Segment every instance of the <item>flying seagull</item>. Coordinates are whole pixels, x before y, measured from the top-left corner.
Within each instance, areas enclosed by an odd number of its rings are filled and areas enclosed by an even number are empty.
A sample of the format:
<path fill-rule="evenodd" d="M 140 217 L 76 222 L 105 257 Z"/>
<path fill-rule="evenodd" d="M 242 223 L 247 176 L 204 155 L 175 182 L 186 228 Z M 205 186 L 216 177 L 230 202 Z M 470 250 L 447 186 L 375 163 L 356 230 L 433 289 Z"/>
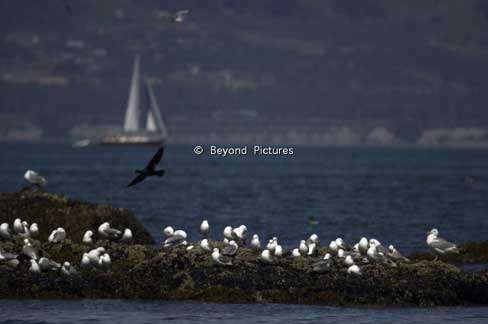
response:
<path fill-rule="evenodd" d="M 185 20 L 186 16 L 190 13 L 190 10 L 182 10 L 178 11 L 170 17 L 170 21 L 174 23 L 181 23 Z"/>
<path fill-rule="evenodd" d="M 138 174 L 128 185 L 128 187 L 132 186 L 138 183 L 143 181 L 146 177 L 150 176 L 154 176 L 156 175 L 160 177 L 164 175 L 165 171 L 166 170 L 156 170 L 155 168 L 157 164 L 161 161 L 163 155 L 164 149 L 162 145 L 157 152 L 152 158 L 143 170 L 137 170 L 134 172 Z"/>

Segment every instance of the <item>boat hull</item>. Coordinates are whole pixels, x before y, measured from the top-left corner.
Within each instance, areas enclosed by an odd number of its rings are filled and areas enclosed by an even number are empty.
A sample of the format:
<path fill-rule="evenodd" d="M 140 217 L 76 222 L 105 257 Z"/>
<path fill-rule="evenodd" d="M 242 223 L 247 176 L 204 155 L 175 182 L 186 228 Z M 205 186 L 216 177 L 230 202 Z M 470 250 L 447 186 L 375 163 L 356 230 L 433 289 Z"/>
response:
<path fill-rule="evenodd" d="M 106 137 L 101 140 L 101 144 L 106 145 L 160 145 L 164 143 L 164 138 L 160 136 L 155 136 L 133 135 L 125 135 L 121 136 L 114 136 Z"/>

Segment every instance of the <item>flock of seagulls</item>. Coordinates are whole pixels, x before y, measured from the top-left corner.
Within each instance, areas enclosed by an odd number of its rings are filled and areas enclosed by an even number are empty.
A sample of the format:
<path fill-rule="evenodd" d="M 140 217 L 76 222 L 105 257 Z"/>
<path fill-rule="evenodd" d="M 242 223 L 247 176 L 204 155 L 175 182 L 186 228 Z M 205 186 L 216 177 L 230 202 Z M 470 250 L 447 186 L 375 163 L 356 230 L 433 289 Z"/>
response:
<path fill-rule="evenodd" d="M 29 227 L 29 223 L 18 218 L 14 220 L 11 228 L 9 223 L 4 223 L 0 224 L 0 238 L 3 240 L 11 240 L 16 238 L 23 238 L 23 246 L 20 254 L 12 253 L 4 251 L 0 248 L 0 266 L 5 266 L 13 270 L 18 267 L 22 258 L 27 259 L 30 263 L 29 271 L 34 275 L 39 275 L 43 272 L 52 271 L 59 271 L 62 275 L 74 278 L 79 278 L 80 274 L 74 265 L 67 261 L 61 264 L 46 257 L 41 257 L 39 250 L 40 243 L 37 239 L 39 235 L 39 229 L 37 223 L 32 223 Z M 105 270 L 109 269 L 111 265 L 111 257 L 106 251 L 104 247 L 97 247 L 90 250 L 82 255 L 80 265 L 84 268 L 90 267 Z M 112 228 L 107 221 L 99 226 L 97 233 L 99 239 L 110 240 L 116 242 L 128 244 L 132 243 L 133 237 L 132 232 L 128 227 L 123 231 Z M 67 236 L 65 229 L 59 227 L 52 231 L 48 238 L 49 244 L 63 244 Z M 94 248 L 95 243 L 93 239 L 94 232 L 89 230 L 84 233 L 81 244 Z"/>
<path fill-rule="evenodd" d="M 277 237 L 273 237 L 263 247 L 258 234 L 253 234 L 249 244 L 247 244 L 247 228 L 244 224 L 234 228 L 230 226 L 224 227 L 222 241 L 209 240 L 210 226 L 207 220 L 203 220 L 200 226 L 201 239 L 198 244 L 200 249 L 209 253 L 214 264 L 218 266 L 232 266 L 237 253 L 240 248 L 247 247 L 256 253 L 256 261 L 268 264 L 274 264 L 281 258 L 313 257 L 312 271 L 320 273 L 328 272 L 335 265 L 344 266 L 347 273 L 353 275 L 362 275 L 361 266 L 366 264 L 377 263 L 396 268 L 399 263 L 410 262 L 408 258 L 402 255 L 393 245 L 385 246 L 376 239 L 363 237 L 355 244 L 350 246 L 340 237 L 330 242 L 326 253 L 323 257 L 319 256 L 320 240 L 317 234 L 312 234 L 308 239 L 300 241 L 299 246 L 288 253 L 284 250 Z M 187 233 L 183 230 L 175 230 L 171 225 L 162 230 L 165 236 L 162 248 L 171 248 L 177 246 L 184 246 L 188 250 L 194 249 L 194 245 L 189 245 L 187 241 Z M 432 229 L 427 239 L 427 245 L 437 254 L 459 253 L 455 244 L 439 238 L 437 229 Z"/>
<path fill-rule="evenodd" d="M 401 254 L 393 245 L 384 246 L 378 239 L 362 237 L 358 242 L 351 246 L 339 237 L 329 242 L 327 253 L 323 256 L 319 256 L 320 240 L 317 234 L 313 234 L 305 240 L 301 240 L 297 247 L 288 252 L 284 250 L 277 237 L 272 237 L 263 247 L 258 234 L 253 234 L 251 240 L 247 243 L 247 228 L 244 224 L 237 227 L 226 226 L 223 231 L 223 238 L 221 242 L 209 239 L 210 226 L 207 220 L 203 220 L 200 226 L 201 239 L 198 244 L 199 248 L 209 253 L 214 264 L 220 266 L 232 266 L 239 248 L 248 247 L 255 252 L 257 261 L 267 264 L 274 264 L 281 258 L 313 257 L 312 271 L 322 273 L 329 271 L 335 265 L 342 265 L 348 274 L 355 275 L 362 275 L 361 265 L 373 263 L 379 263 L 391 267 L 396 267 L 398 263 L 411 261 Z M 60 270 L 63 275 L 74 277 L 79 276 L 79 272 L 68 262 L 61 264 L 43 257 L 39 258 L 38 250 L 31 240 L 38 238 L 39 230 L 37 223 L 30 224 L 18 218 L 13 221 L 12 231 L 8 223 L 0 224 L 0 238 L 6 240 L 10 239 L 15 235 L 25 239 L 21 254 L 31 261 L 30 271 L 36 275 L 44 271 L 56 271 Z M 85 268 L 92 267 L 103 269 L 110 269 L 111 259 L 104 247 L 94 247 L 93 231 L 87 230 L 83 236 L 81 243 L 94 248 L 81 256 L 81 266 Z M 434 252 L 437 256 L 460 252 L 455 244 L 439 237 L 439 231 L 435 228 L 427 233 L 426 243 Z M 128 228 L 122 231 L 111 227 L 109 223 L 105 222 L 98 227 L 97 233 L 99 238 L 127 244 L 131 243 L 133 239 L 132 231 Z M 143 170 L 136 170 L 137 175 L 127 186 L 132 186 L 143 181 L 148 176 L 164 176 L 164 170 L 155 170 L 162 158 L 165 149 L 161 146 Z M 165 238 L 162 244 L 162 248 L 171 248 L 184 245 L 188 251 L 196 247 L 188 243 L 186 231 L 180 229 L 176 230 L 171 226 L 167 226 L 163 231 Z M 0 265 L 16 268 L 20 262 L 17 254 L 4 252 L 0 248 Z M 29 170 L 24 173 L 24 178 L 33 185 L 40 186 L 46 183 L 46 179 L 34 171 Z M 66 238 L 66 231 L 60 227 L 51 232 L 48 241 L 53 244 L 62 244 Z M 181 11 L 174 16 L 175 21 L 183 18 L 188 12 Z"/>
<path fill-rule="evenodd" d="M 287 252 L 280 243 L 277 237 L 273 237 L 263 246 L 258 234 L 253 234 L 249 243 L 247 239 L 247 226 L 243 225 L 236 227 L 226 226 L 222 232 L 223 236 L 222 241 L 210 240 L 210 226 L 208 220 L 203 220 L 200 226 L 201 239 L 197 245 L 201 250 L 209 253 L 213 263 L 218 266 L 233 266 L 234 261 L 238 254 L 239 249 L 246 247 L 253 251 L 256 255 L 256 261 L 266 264 L 274 264 L 282 258 L 292 258 L 309 257 L 313 258 L 312 272 L 323 273 L 328 272 L 335 266 L 343 267 L 347 274 L 362 276 L 361 265 L 376 263 L 391 267 L 397 267 L 398 263 L 411 261 L 401 254 L 393 245 L 384 246 L 378 239 L 362 237 L 358 242 L 351 246 L 339 237 L 329 242 L 326 255 L 320 256 L 320 240 L 317 234 L 312 234 L 305 240 L 300 241 L 297 248 Z M 12 230 L 7 222 L 0 225 L 0 239 L 9 240 L 15 237 L 23 238 L 22 256 L 30 262 L 30 270 L 35 276 L 47 271 L 59 271 L 62 275 L 74 278 L 79 278 L 80 274 L 76 268 L 67 261 L 62 264 L 44 257 L 40 257 L 38 246 L 39 229 L 36 223 L 31 224 L 18 218 L 12 223 Z M 81 256 L 80 266 L 84 268 L 110 269 L 112 259 L 103 246 L 95 247 L 93 230 L 87 230 L 84 234 L 81 243 L 92 248 Z M 100 239 L 129 244 L 133 241 L 133 233 L 128 227 L 122 231 L 111 227 L 109 222 L 104 222 L 97 228 L 97 237 Z M 165 239 L 162 243 L 162 248 L 166 249 L 181 246 L 189 250 L 197 246 L 187 242 L 187 233 L 181 229 L 176 230 L 171 226 L 167 226 L 163 231 Z M 439 231 L 435 228 L 428 232 L 426 243 L 437 255 L 443 255 L 460 252 L 456 245 L 439 237 Z M 6 252 L 0 249 L 0 266 L 4 265 L 10 268 L 16 268 L 20 263 L 18 254 Z M 67 236 L 66 232 L 62 227 L 58 227 L 49 234 L 48 243 L 53 244 L 63 244 Z"/>

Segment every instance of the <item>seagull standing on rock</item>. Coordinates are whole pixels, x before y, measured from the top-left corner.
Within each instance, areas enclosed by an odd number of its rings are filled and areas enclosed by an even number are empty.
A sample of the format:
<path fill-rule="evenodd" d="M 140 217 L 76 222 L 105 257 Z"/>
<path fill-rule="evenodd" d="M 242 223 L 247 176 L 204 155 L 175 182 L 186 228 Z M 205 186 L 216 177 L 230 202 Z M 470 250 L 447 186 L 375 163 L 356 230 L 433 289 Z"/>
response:
<path fill-rule="evenodd" d="M 41 269 L 39 265 L 36 260 L 32 259 L 30 261 L 31 264 L 29 269 L 32 274 L 39 275 L 41 273 Z"/>
<path fill-rule="evenodd" d="M 224 229 L 223 233 L 224 237 L 225 238 L 229 240 L 232 240 L 233 239 L 232 232 L 233 230 L 231 226 L 226 226 Z"/>
<path fill-rule="evenodd" d="M 41 257 L 43 258 L 40 258 L 38 263 L 42 271 L 46 271 L 50 270 L 54 271 L 58 270 L 61 266 L 60 264 L 45 257 Z"/>
<path fill-rule="evenodd" d="M 299 248 L 296 248 L 292 250 L 292 252 L 291 256 L 294 258 L 300 257 L 301 255 Z"/>
<path fill-rule="evenodd" d="M 394 260 L 394 261 L 398 261 L 409 262 L 410 260 L 401 254 L 393 245 L 389 245 L 389 249 L 388 247 L 389 252 L 388 256 Z"/>
<path fill-rule="evenodd" d="M 265 250 L 263 250 L 259 259 L 260 260 L 265 263 L 270 264 L 272 264 L 274 260 L 271 254 L 271 251 L 267 249 Z"/>
<path fill-rule="evenodd" d="M 82 243 L 89 246 L 93 245 L 93 240 L 92 235 L 93 237 L 93 231 L 89 230 L 85 232 L 82 239 Z"/>
<path fill-rule="evenodd" d="M 237 228 L 234 228 L 231 233 L 232 239 L 241 245 L 245 245 L 246 243 L 247 232 L 247 228 L 245 225 L 241 225 Z"/>
<path fill-rule="evenodd" d="M 49 242 L 54 243 L 61 243 L 65 240 L 66 236 L 66 231 L 61 227 L 58 228 L 52 232 L 48 239 Z"/>
<path fill-rule="evenodd" d="M 108 222 L 104 222 L 106 223 L 101 224 L 98 229 L 98 233 L 100 236 L 101 237 L 105 239 L 118 239 L 122 232 L 119 230 L 111 228 L 110 223 Z"/>
<path fill-rule="evenodd" d="M 261 245 L 260 240 L 258 234 L 254 234 L 251 241 L 251 248 L 255 251 L 260 251 L 261 249 Z"/>
<path fill-rule="evenodd" d="M 200 243 L 200 247 L 205 251 L 210 252 L 212 251 L 212 249 L 207 238 L 203 238 L 205 239 L 202 239 Z"/>
<path fill-rule="evenodd" d="M 0 226 L 0 237 L 4 239 L 9 239 L 11 238 L 11 234 L 10 230 L 9 225 L 8 223 L 2 223 Z"/>
<path fill-rule="evenodd" d="M 38 252 L 30 242 L 29 239 L 24 239 L 24 243 L 22 251 L 23 254 L 30 259 L 37 260 L 38 258 Z"/>
<path fill-rule="evenodd" d="M 43 185 L 46 183 L 46 179 L 38 174 L 38 173 L 32 170 L 27 170 L 24 175 L 25 180 L 27 180 L 30 184 L 37 185 Z"/>
<path fill-rule="evenodd" d="M 64 262 L 61 269 L 62 274 L 63 274 L 69 277 L 74 277 L 79 276 L 79 272 L 77 271 L 75 267 L 71 266 L 72 265 L 68 262 Z"/>
<path fill-rule="evenodd" d="M 104 253 L 100 258 L 99 261 L 99 266 L 102 268 L 106 268 L 104 269 L 110 268 L 111 264 L 111 258 L 109 254 L 108 253 Z"/>
<path fill-rule="evenodd" d="M 298 249 L 301 255 L 305 255 L 308 251 L 308 247 L 305 240 L 301 240 L 299 246 L 299 248 Z"/>
<path fill-rule="evenodd" d="M 16 234 L 23 234 L 25 233 L 25 229 L 22 222 L 20 218 L 16 218 L 13 223 L 13 229 Z"/>
<path fill-rule="evenodd" d="M 212 254 L 212 260 L 213 260 L 215 264 L 226 266 L 231 266 L 232 264 L 232 263 L 231 259 L 225 256 L 220 254 L 218 248 L 214 248 Z"/>
<path fill-rule="evenodd" d="M 126 228 L 123 233 L 120 242 L 128 244 L 132 242 L 133 238 L 133 236 L 132 231 L 128 228 Z"/>
<path fill-rule="evenodd" d="M 426 241 L 427 245 L 438 255 L 444 255 L 448 254 L 459 253 L 460 252 L 456 244 L 450 242 L 444 239 L 438 237 L 439 233 L 439 231 L 435 228 L 433 229 L 427 233 L 428 235 Z"/>
<path fill-rule="evenodd" d="M 203 220 L 200 226 L 200 232 L 203 238 L 208 238 L 209 232 L 209 224 L 207 220 Z"/>
<path fill-rule="evenodd" d="M 329 245 L 329 249 L 332 254 L 337 255 L 338 251 L 338 247 L 336 242 L 335 241 L 331 241 Z"/>
<path fill-rule="evenodd" d="M 39 233 L 39 231 L 37 223 L 32 223 L 29 228 L 29 230 L 31 237 L 35 238 L 38 237 Z"/>
<path fill-rule="evenodd" d="M 360 270 L 359 266 L 355 265 L 351 265 L 347 270 L 347 273 L 350 274 L 361 276 L 362 275 L 361 268 Z"/>
<path fill-rule="evenodd" d="M 274 252 L 274 256 L 278 257 L 282 257 L 283 255 L 283 250 L 282 246 L 278 244 L 279 245 L 276 245 Z"/>
<path fill-rule="evenodd" d="M 175 230 L 163 243 L 163 247 L 170 247 L 178 245 L 185 245 L 187 244 L 186 240 L 187 236 L 186 232 L 182 230 Z"/>
<path fill-rule="evenodd" d="M 359 253 L 360 251 L 361 255 L 366 256 L 367 252 L 369 248 L 369 242 L 367 238 L 366 237 L 362 237 L 359 242 L 358 245 Z"/>
<path fill-rule="evenodd" d="M 231 256 L 229 257 L 235 256 L 237 252 L 239 247 L 237 243 L 233 240 L 231 240 L 228 245 L 227 245 L 223 248 L 222 253 L 225 256 Z"/>

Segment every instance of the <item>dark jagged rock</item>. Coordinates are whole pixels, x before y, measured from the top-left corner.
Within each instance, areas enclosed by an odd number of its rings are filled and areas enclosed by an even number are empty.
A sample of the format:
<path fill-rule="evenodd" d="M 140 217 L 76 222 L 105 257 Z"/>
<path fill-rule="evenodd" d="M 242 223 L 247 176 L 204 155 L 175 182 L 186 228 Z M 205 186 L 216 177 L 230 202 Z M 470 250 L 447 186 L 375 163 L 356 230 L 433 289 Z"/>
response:
<path fill-rule="evenodd" d="M 464 272 L 455 266 L 439 261 L 422 261 L 415 263 L 405 263 L 396 268 L 391 268 L 380 265 L 363 265 L 363 276 L 348 275 L 343 265 L 335 265 L 330 272 L 323 274 L 312 273 L 313 258 L 281 259 L 271 265 L 258 262 L 256 253 L 244 248 L 239 250 L 232 267 L 214 266 L 209 253 L 196 247 L 188 252 L 185 247 L 156 250 L 150 245 L 128 245 L 106 241 L 98 241 L 96 246 L 104 246 L 113 259 L 110 270 L 92 269 L 82 269 L 79 265 L 82 253 L 88 251 L 88 247 L 68 241 L 61 244 L 42 243 L 40 253 L 61 263 L 67 260 L 78 267 L 81 272 L 81 279 L 66 278 L 58 272 L 44 272 L 39 276 L 34 276 L 29 272 L 27 260 L 22 259 L 20 267 L 14 271 L 0 271 L 0 298 L 151 298 L 171 300 L 195 300 L 209 302 L 253 303 L 259 302 L 298 303 L 333 305 L 418 305 L 422 306 L 449 305 L 488 304 L 488 271 L 472 273 Z M 2 248 L 17 252 L 21 250 L 21 243 L 12 242 L 1 242 Z"/>
<path fill-rule="evenodd" d="M 93 248 L 80 244 L 81 233 L 106 221 L 135 229 L 135 225 L 122 225 L 113 218 L 107 218 L 117 209 L 72 201 L 46 193 L 19 193 L 15 194 L 0 194 L 0 219 L 11 222 L 16 217 L 38 222 L 41 229 L 50 224 L 57 224 L 69 215 L 72 220 L 63 224 L 68 230 L 68 239 L 62 243 L 55 244 L 46 242 L 45 235 L 33 243 L 39 250 L 39 254 L 60 263 L 68 261 L 80 271 L 80 277 L 65 277 L 57 270 L 34 275 L 29 271 L 29 262 L 25 256 L 19 256 L 20 264 L 16 270 L 0 267 L 0 298 L 149 298 L 171 300 L 188 300 L 229 303 L 299 303 L 329 305 L 415 305 L 420 306 L 488 304 L 488 271 L 465 272 L 453 264 L 442 261 L 423 260 L 420 256 L 411 263 L 400 263 L 398 267 L 393 268 L 378 264 L 361 265 L 362 276 L 348 275 L 343 264 L 335 261 L 329 272 L 319 274 L 312 271 L 315 258 L 307 257 L 277 259 L 274 264 L 266 264 L 257 260 L 258 254 L 247 248 L 240 248 L 233 260 L 233 266 L 218 266 L 213 263 L 209 252 L 205 252 L 196 245 L 191 251 L 182 246 L 166 249 L 156 249 L 150 244 L 129 245 L 99 239 Z M 103 246 L 110 255 L 112 262 L 110 269 L 80 268 L 82 254 L 97 246 Z M 23 239 L 16 237 L 11 240 L 0 240 L 0 249 L 21 254 Z M 465 254 L 473 250 L 482 255 L 485 247 L 484 243 L 478 245 L 465 245 Z M 96 218 L 93 222 L 74 222 L 80 216 Z M 321 249 L 320 254 L 326 253 L 326 249 Z M 99 210 L 108 210 L 104 214 Z M 143 228 L 137 233 L 144 233 Z M 211 242 L 214 246 L 220 243 Z"/>
<path fill-rule="evenodd" d="M 102 205 L 92 204 L 37 190 L 27 188 L 19 192 L 9 193 L 0 193 L 0 223 L 7 222 L 11 224 L 16 217 L 31 223 L 36 222 L 41 230 L 39 240 L 46 241 L 52 230 L 62 226 L 67 232 L 69 238 L 76 242 L 80 242 L 86 230 L 90 229 L 94 231 L 96 238 L 98 226 L 104 222 L 110 222 L 111 226 L 119 229 L 130 228 L 133 232 L 135 243 L 144 244 L 153 244 L 154 240 L 149 233 L 131 212 L 125 209 Z"/>

